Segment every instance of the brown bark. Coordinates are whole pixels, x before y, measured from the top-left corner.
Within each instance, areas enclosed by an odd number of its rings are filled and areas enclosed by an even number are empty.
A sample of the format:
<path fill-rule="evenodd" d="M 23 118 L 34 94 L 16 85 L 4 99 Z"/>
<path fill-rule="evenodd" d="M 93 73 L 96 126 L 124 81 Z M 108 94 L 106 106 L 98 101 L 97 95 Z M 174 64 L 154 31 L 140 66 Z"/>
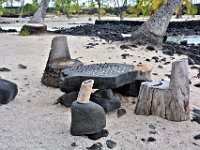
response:
<path fill-rule="evenodd" d="M 131 40 L 135 43 L 140 44 L 146 44 L 157 45 L 162 44 L 163 40 L 163 36 L 164 36 L 168 26 L 171 18 L 176 9 L 179 5 L 181 2 L 181 0 L 167 0 L 167 2 L 154 14 L 137 30 L 133 32 L 131 36 Z"/>
<path fill-rule="evenodd" d="M 188 120 L 189 118 L 189 111 L 190 113 L 189 104 L 189 92 L 190 94 L 189 87 L 188 67 L 188 63 L 187 59 L 182 59 L 182 60 L 174 62 L 172 65 L 172 73 L 170 82 L 165 81 L 155 82 L 146 82 L 142 83 L 136 106 L 135 113 L 139 115 L 155 115 L 173 121 L 181 121 Z"/>

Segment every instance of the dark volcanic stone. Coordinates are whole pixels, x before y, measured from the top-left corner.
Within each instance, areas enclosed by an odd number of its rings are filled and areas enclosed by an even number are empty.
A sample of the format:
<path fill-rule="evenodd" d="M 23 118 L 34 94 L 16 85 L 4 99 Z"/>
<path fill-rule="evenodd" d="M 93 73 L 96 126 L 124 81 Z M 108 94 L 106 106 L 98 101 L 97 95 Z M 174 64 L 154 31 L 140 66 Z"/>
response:
<path fill-rule="evenodd" d="M 0 72 L 10 72 L 11 70 L 7 68 L 3 67 L 4 68 L 0 68 Z"/>
<path fill-rule="evenodd" d="M 135 81 L 129 84 L 127 84 L 118 88 L 112 89 L 114 91 L 123 95 L 124 96 L 130 96 L 137 97 L 139 93 L 140 87 L 142 82 L 146 82 L 149 81 L 149 80 L 141 76 L 137 76 Z"/>
<path fill-rule="evenodd" d="M 17 66 L 21 69 L 26 69 L 27 67 L 27 66 L 20 64 Z"/>
<path fill-rule="evenodd" d="M 149 137 L 147 141 L 149 142 L 153 142 L 157 140 L 156 139 L 152 137 Z"/>
<path fill-rule="evenodd" d="M 135 81 L 135 79 L 137 75 L 137 71 L 135 70 L 134 69 L 133 65 L 109 63 L 107 64 L 93 64 L 85 66 L 81 66 L 69 68 L 62 71 L 60 80 L 59 85 L 60 89 L 64 92 L 79 91 L 82 82 L 89 79 L 93 79 L 94 80 L 94 84 L 93 88 L 100 89 L 110 89 L 117 88 Z"/>
<path fill-rule="evenodd" d="M 88 104 L 81 104 L 76 101 L 75 100 L 72 104 L 71 109 L 71 127 L 70 131 L 72 135 L 77 136 L 89 134 L 92 134 L 100 132 L 106 125 L 106 118 L 105 113 L 102 107 L 99 105 L 95 103 L 90 101 Z"/>
<path fill-rule="evenodd" d="M 154 129 L 156 128 L 155 125 L 151 124 L 149 124 L 149 128 Z"/>
<path fill-rule="evenodd" d="M 196 83 L 198 84 L 194 84 L 194 86 L 200 88 L 200 83 Z"/>
<path fill-rule="evenodd" d="M 72 145 L 70 146 L 74 147 L 79 146 L 75 143 L 77 142 L 74 142 L 70 144 Z"/>
<path fill-rule="evenodd" d="M 117 144 L 117 143 L 111 140 L 107 140 L 106 143 L 107 147 L 111 149 L 113 149 Z"/>
<path fill-rule="evenodd" d="M 130 49 L 131 48 L 127 45 L 124 45 L 124 44 L 120 46 L 121 51 L 122 50 L 126 49 Z"/>
<path fill-rule="evenodd" d="M 91 97 L 90 100 L 98 104 L 103 107 L 103 108 L 106 113 L 119 108 L 121 107 L 121 102 L 120 98 L 117 94 L 113 93 L 111 89 L 106 89 L 102 90 L 99 90 L 94 93 Z"/>
<path fill-rule="evenodd" d="M 130 56 L 130 54 L 124 54 L 126 53 L 122 54 L 121 53 L 122 59 L 126 59 L 127 56 Z"/>
<path fill-rule="evenodd" d="M 192 123 L 194 121 L 198 123 L 199 125 L 200 123 L 200 110 L 198 109 L 194 109 L 192 110 L 193 112 L 192 121 L 191 119 Z"/>
<path fill-rule="evenodd" d="M 145 61 L 150 62 L 150 59 L 147 58 Z"/>
<path fill-rule="evenodd" d="M 156 49 L 152 46 L 148 46 L 145 48 L 151 51 L 152 51 Z"/>
<path fill-rule="evenodd" d="M 180 41 L 180 44 L 186 46 L 187 44 L 187 40 L 182 40 L 184 41 Z"/>
<path fill-rule="evenodd" d="M 85 136 L 89 136 L 87 137 L 92 140 L 97 140 L 103 137 L 107 137 L 109 133 L 106 129 L 101 130 L 100 132 L 88 135 Z"/>
<path fill-rule="evenodd" d="M 122 108 L 120 109 L 118 109 L 117 114 L 118 117 L 121 117 L 127 113 L 126 110 L 127 109 Z"/>
<path fill-rule="evenodd" d="M 13 100 L 16 96 L 18 92 L 18 88 L 16 84 L 6 80 L 0 79 L 0 104 L 6 104 Z"/>
<path fill-rule="evenodd" d="M 59 103 L 67 107 L 71 107 L 72 101 L 73 103 L 76 99 L 77 101 L 78 93 L 77 91 L 72 91 L 74 92 L 66 93 L 60 97 L 58 98 L 57 103 Z"/>
<path fill-rule="evenodd" d="M 102 150 L 103 145 L 99 142 L 98 142 L 94 144 L 90 147 L 87 147 L 87 149 L 92 150 Z"/>
<path fill-rule="evenodd" d="M 195 136 L 194 137 L 195 140 L 199 140 L 200 138 L 200 134 L 199 134 Z"/>

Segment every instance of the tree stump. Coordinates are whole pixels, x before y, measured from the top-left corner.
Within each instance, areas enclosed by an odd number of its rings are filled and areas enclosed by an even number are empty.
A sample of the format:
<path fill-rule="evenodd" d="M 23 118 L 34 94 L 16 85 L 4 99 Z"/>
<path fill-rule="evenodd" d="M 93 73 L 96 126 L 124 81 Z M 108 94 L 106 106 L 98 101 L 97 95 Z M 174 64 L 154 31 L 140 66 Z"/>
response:
<path fill-rule="evenodd" d="M 76 66 L 82 66 L 83 64 L 83 63 L 75 59 L 71 59 L 67 42 L 67 38 L 64 36 L 58 36 L 60 37 L 55 37 L 52 41 L 51 49 L 44 73 L 41 81 L 44 85 L 48 86 L 57 87 L 59 86 L 59 82 L 60 74 L 61 70 L 64 69 Z"/>
<path fill-rule="evenodd" d="M 189 104 L 189 87 L 188 66 L 188 60 L 186 59 L 182 59 L 178 61 L 175 61 L 172 65 L 172 69 L 171 78 L 170 82 L 165 81 L 155 82 L 143 82 L 141 86 L 139 95 L 138 100 L 136 106 L 135 113 L 139 115 L 155 115 L 173 121 L 181 121 L 188 120 L 189 118 L 189 111 L 190 113 Z"/>

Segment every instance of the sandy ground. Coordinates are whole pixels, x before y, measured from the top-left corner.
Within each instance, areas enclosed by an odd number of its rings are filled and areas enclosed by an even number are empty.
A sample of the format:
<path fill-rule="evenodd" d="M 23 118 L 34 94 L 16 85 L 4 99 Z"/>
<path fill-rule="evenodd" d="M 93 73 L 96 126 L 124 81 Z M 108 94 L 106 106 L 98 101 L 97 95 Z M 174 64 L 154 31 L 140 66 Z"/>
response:
<path fill-rule="evenodd" d="M 70 127 L 71 116 L 70 109 L 60 105 L 51 105 L 63 93 L 58 89 L 43 86 L 40 81 L 48 58 L 52 38 L 58 35 L 47 34 L 24 37 L 14 34 L 0 33 L 0 67 L 8 67 L 12 72 L 0 72 L 0 77 L 14 82 L 18 84 L 19 92 L 15 100 L 6 105 L 0 106 L 0 150 L 69 150 L 73 149 L 78 150 L 83 150 L 90 146 L 96 142 L 101 142 L 104 150 L 108 149 L 105 141 L 111 139 L 117 143 L 116 150 L 145 150 L 149 149 L 156 150 L 196 150 L 200 149 L 200 141 L 192 139 L 195 135 L 200 134 L 200 125 L 195 122 L 188 121 L 180 122 L 171 122 L 155 116 L 142 116 L 134 114 L 135 104 L 131 103 L 137 100 L 131 97 L 122 98 L 122 107 L 127 110 L 127 114 L 117 119 L 117 110 L 107 114 L 107 124 L 106 128 L 110 133 L 108 137 L 93 142 L 86 137 L 81 137 L 71 136 L 69 131 Z M 133 64 L 141 62 L 146 63 L 145 59 L 153 56 L 166 57 L 168 61 L 172 61 L 170 57 L 159 52 L 158 53 L 147 51 L 142 47 L 130 50 L 120 50 L 119 43 L 108 43 L 96 37 L 67 36 L 70 50 L 72 58 L 79 58 L 84 64 L 111 62 Z M 48 18 L 47 23 L 48 27 L 58 26 L 57 27 L 74 25 L 87 22 L 87 19 L 75 19 L 69 20 L 65 18 Z M 192 82 L 191 89 L 191 96 L 190 101 L 192 107 L 200 107 L 200 90 L 192 85 L 200 80 L 194 77 L 198 72 L 195 70 L 190 70 L 190 77 Z M 158 73 L 158 76 L 152 76 L 152 79 L 157 80 L 167 78 L 163 75 L 170 72 L 171 68 L 171 64 L 165 65 L 163 69 L 158 68 L 159 63 L 152 61 L 148 64 L 153 67 L 152 73 Z M 91 42 L 95 42 L 100 44 L 88 50 L 84 46 Z M 142 138 L 146 139 L 153 136 L 157 141 L 149 143 L 141 141 Z M 22 26 L 26 21 L 26 19 L 19 23 L 13 22 L 7 26 Z M 155 125 L 156 134 L 150 134 L 149 131 L 155 130 L 148 127 L 151 124 Z M 19 63 L 28 66 L 25 70 L 17 68 Z M 132 55 L 123 60 L 120 55 L 126 53 Z M 70 145 L 74 142 L 78 143 L 75 148 Z M 182 58 L 186 56 L 176 56 L 176 59 Z M 3 23 L 0 27 L 7 25 Z"/>

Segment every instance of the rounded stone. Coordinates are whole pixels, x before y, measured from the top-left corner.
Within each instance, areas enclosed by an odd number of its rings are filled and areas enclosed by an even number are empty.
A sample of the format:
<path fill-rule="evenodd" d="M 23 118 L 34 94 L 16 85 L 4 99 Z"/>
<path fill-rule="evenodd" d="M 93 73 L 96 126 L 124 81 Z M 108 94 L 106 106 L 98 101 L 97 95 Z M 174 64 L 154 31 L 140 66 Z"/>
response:
<path fill-rule="evenodd" d="M 72 135 L 77 136 L 88 134 L 93 134 L 101 131 L 106 125 L 106 118 L 104 110 L 101 106 L 93 102 L 90 102 L 86 104 L 81 104 L 76 101 L 75 100 L 72 104 L 71 111 L 71 127 L 70 131 Z"/>

